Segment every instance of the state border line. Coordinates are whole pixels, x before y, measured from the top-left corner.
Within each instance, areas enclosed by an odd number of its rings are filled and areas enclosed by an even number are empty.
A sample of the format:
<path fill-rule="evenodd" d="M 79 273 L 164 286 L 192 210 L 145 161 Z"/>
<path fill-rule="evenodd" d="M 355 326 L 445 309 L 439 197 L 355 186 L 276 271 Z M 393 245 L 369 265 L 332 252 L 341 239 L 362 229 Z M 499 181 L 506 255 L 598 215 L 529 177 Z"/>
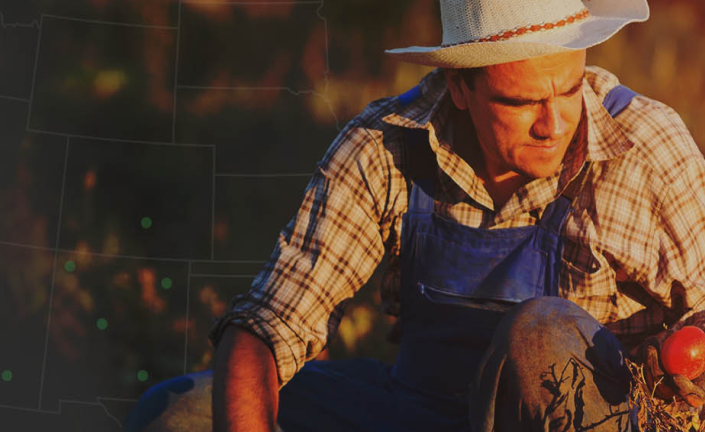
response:
<path fill-rule="evenodd" d="M 295 96 L 305 95 L 310 94 L 322 97 L 326 96 L 319 93 L 312 89 L 300 90 L 295 90 L 289 87 L 281 86 L 210 86 L 188 85 L 178 85 L 178 89 L 197 90 L 222 90 L 226 91 L 237 90 L 264 91 L 286 91 Z"/>
<path fill-rule="evenodd" d="M 42 18 L 45 17 L 60 20 L 64 20 L 81 22 L 93 24 L 110 25 L 130 27 L 141 28 L 153 29 L 170 30 L 178 30 L 178 27 L 172 26 L 162 26 L 146 24 L 107 21 L 73 17 L 51 14 L 41 14 Z"/>
<path fill-rule="evenodd" d="M 50 292 L 48 304 L 46 329 L 45 336 L 45 340 L 38 398 L 38 408 L 41 409 L 42 405 L 46 367 L 48 352 L 48 345 L 50 334 L 50 330 L 56 274 L 58 263 L 58 250 L 60 242 L 61 226 L 62 219 L 63 205 L 66 187 L 66 177 L 68 165 L 68 160 L 70 149 L 70 138 L 66 137 L 64 165 L 63 167 L 61 193 L 57 226 L 55 245 Z"/>
<path fill-rule="evenodd" d="M 190 313 L 190 293 L 192 264 L 190 261 L 188 264 L 187 276 L 186 293 L 186 313 L 184 343 L 184 354 L 183 375 L 187 375 L 188 351 L 188 341 Z"/>
<path fill-rule="evenodd" d="M 34 28 L 38 30 L 40 29 L 40 22 L 36 19 L 31 21 L 29 24 L 16 22 L 14 23 L 6 23 L 5 20 L 4 13 L 0 11 L 0 27 L 5 29 L 10 28 Z"/>
<path fill-rule="evenodd" d="M 340 125 L 340 121 L 327 94 L 329 86 L 330 63 L 329 58 L 328 27 L 327 18 L 320 13 L 325 4 L 325 0 L 311 1 L 290 1 L 272 2 L 232 1 L 212 1 L 186 0 L 180 0 L 179 7 L 183 4 L 190 4 L 239 5 L 318 5 L 316 12 L 317 17 L 322 21 L 324 26 L 325 56 L 325 69 L 323 72 L 325 84 L 324 94 L 311 89 L 297 91 L 289 87 L 255 87 L 239 86 L 233 87 L 177 85 L 178 89 L 222 90 L 251 90 L 256 91 L 260 90 L 264 91 L 283 90 L 288 92 L 295 96 L 300 96 L 306 94 L 310 94 L 324 100 L 335 122 L 336 128 L 340 133 L 342 129 Z"/>
<path fill-rule="evenodd" d="M 328 76 L 330 73 L 329 55 L 328 34 L 328 27 L 327 18 L 321 14 L 321 10 L 324 6 L 324 2 L 325 1 L 321 0 L 320 6 L 316 11 L 317 16 L 323 21 L 324 27 L 325 54 L 326 62 L 326 67 L 324 73 L 326 85 L 325 89 L 324 94 L 327 94 L 329 80 L 328 82 Z"/>
<path fill-rule="evenodd" d="M 54 411 L 42 410 L 34 408 L 21 407 L 17 406 L 5 405 L 0 404 L 0 409 L 8 409 L 22 411 L 51 414 L 61 414 L 61 412 L 59 411 Z"/>
<path fill-rule="evenodd" d="M 326 104 L 335 122 L 337 130 L 341 132 L 340 121 L 334 110 L 331 102 L 325 93 L 321 93 L 311 89 L 303 90 L 295 90 L 289 87 L 270 87 L 248 86 L 205 86 L 183 85 L 179 85 L 177 89 L 192 90 L 209 90 L 232 91 L 242 90 L 247 91 L 286 91 L 294 96 L 311 95 L 322 99 Z M 326 93 L 328 88 L 328 80 L 327 76 L 329 72 L 324 72 L 326 85 Z M 326 53 L 326 62 L 328 61 L 328 57 Z"/>
<path fill-rule="evenodd" d="M 107 401 L 128 402 L 138 402 L 139 399 L 123 398 L 109 397 L 105 397 L 99 396 L 95 399 L 99 401 L 99 402 L 103 400 Z"/>
<path fill-rule="evenodd" d="M 264 260 L 210 260 L 196 259 L 192 259 L 191 262 L 196 263 L 211 263 L 234 264 L 264 264 L 268 261 Z"/>
<path fill-rule="evenodd" d="M 328 25 L 327 18 L 320 13 L 324 6 L 324 1 L 322 0 L 319 7 L 316 11 L 316 13 L 320 20 L 323 21 L 324 28 L 325 54 L 325 61 L 326 67 L 324 71 L 324 77 L 325 85 L 323 94 L 320 96 L 325 102 L 335 121 L 336 128 L 339 132 L 343 131 L 340 125 L 340 121 L 334 109 L 330 99 L 328 97 L 330 68 L 329 57 L 328 30 Z"/>
<path fill-rule="evenodd" d="M 211 5 L 297 5 L 301 4 L 306 5 L 323 4 L 325 0 L 321 0 L 315 1 L 316 0 L 307 1 L 309 0 L 297 1 L 266 1 L 262 2 L 242 1 L 216 1 L 218 0 L 210 1 L 188 0 L 183 0 L 180 2 L 184 4 Z"/>
<path fill-rule="evenodd" d="M 100 402 L 93 402 L 62 399 L 58 400 L 59 405 L 59 409 L 54 411 L 55 410 L 38 409 L 19 406 L 7 405 L 0 404 L 0 409 L 8 409 L 22 411 L 34 412 L 48 414 L 58 415 L 62 414 L 61 406 L 65 403 L 70 404 L 74 404 L 94 406 L 105 406 Z M 133 400 L 129 399 L 122 400 L 128 402 L 137 402 L 137 399 Z M 110 398 L 95 398 L 97 399 L 110 400 Z"/>
<path fill-rule="evenodd" d="M 215 250 L 215 218 L 216 196 L 216 180 L 217 176 L 216 169 L 216 157 L 217 147 L 214 146 L 212 156 L 212 196 L 211 229 L 211 259 L 215 258 L 214 248 Z"/>
<path fill-rule="evenodd" d="M 100 407 L 104 410 L 108 418 L 112 419 L 114 421 L 122 428 L 122 422 L 112 414 L 108 410 L 107 406 L 101 400 L 109 401 L 132 402 L 136 403 L 139 399 L 124 399 L 116 398 L 96 397 L 97 402 L 80 401 L 74 400 L 60 399 L 58 400 L 59 408 L 55 411 L 29 408 L 9 405 L 4 405 L 0 404 L 0 409 L 4 409 L 54 415 L 63 415 L 63 405 L 66 404 L 82 405 Z"/>
<path fill-rule="evenodd" d="M 135 144 L 152 145 L 172 146 L 179 147 L 196 147 L 213 148 L 217 144 L 205 144 L 183 143 L 177 143 L 161 141 L 135 140 L 131 139 L 115 138 L 95 136 L 83 135 L 50 131 L 27 128 L 26 131 L 29 132 L 60 136 L 72 138 L 91 140 L 106 141 L 121 143 Z"/>
<path fill-rule="evenodd" d="M 261 174 L 247 174 L 225 173 L 216 173 L 214 177 L 223 177 L 246 178 L 259 178 L 282 177 L 310 177 L 314 175 L 314 173 L 283 173 Z"/>
<path fill-rule="evenodd" d="M 73 254 L 83 254 L 107 258 L 126 259 L 153 261 L 174 262 L 185 263 L 191 262 L 196 263 L 211 263 L 234 264 L 264 264 L 267 260 L 214 260 L 202 259 L 180 258 L 161 257 L 137 256 L 114 254 L 108 254 L 97 252 L 81 252 L 71 249 L 53 248 L 34 245 L 11 242 L 0 240 L 0 245 L 51 252 Z"/>
<path fill-rule="evenodd" d="M 176 123 L 177 105 L 178 83 L 179 59 L 180 46 L 181 24 L 182 2 L 183 1 L 179 0 L 178 5 L 178 12 L 176 36 L 176 50 L 175 54 L 174 77 L 173 103 L 172 126 L 172 143 L 176 143 Z"/>
<path fill-rule="evenodd" d="M 15 101 L 27 103 L 31 102 L 30 101 L 30 99 L 26 98 L 15 97 L 6 95 L 1 95 L 0 93 L 0 99 L 10 100 Z"/>
<path fill-rule="evenodd" d="M 36 81 L 37 70 L 42 37 L 43 19 L 43 15 L 40 15 L 40 19 L 38 31 L 37 42 L 36 46 L 35 59 L 31 84 L 30 89 L 29 103 L 27 115 L 26 126 L 26 130 L 30 131 L 30 123 L 33 104 L 34 93 Z"/>
<path fill-rule="evenodd" d="M 108 418 L 109 418 L 116 422 L 121 429 L 122 429 L 123 426 L 122 421 L 109 412 L 107 406 L 104 404 L 99 400 L 98 399 L 97 405 L 103 408 L 104 411 Z"/>

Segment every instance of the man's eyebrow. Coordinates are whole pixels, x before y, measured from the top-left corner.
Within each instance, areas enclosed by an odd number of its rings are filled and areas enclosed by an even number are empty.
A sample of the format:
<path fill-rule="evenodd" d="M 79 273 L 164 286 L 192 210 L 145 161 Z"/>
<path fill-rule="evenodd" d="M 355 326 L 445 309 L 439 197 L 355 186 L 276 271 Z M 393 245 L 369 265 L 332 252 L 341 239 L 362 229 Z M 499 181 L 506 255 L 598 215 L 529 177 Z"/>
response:
<path fill-rule="evenodd" d="M 531 104 L 540 103 L 546 99 L 533 99 L 525 98 L 496 95 L 491 97 L 491 100 L 495 102 L 511 105 L 518 105 Z M 586 74 L 585 71 L 575 85 L 565 92 L 558 95 L 560 96 L 571 95 L 577 92 L 581 87 L 583 83 Z"/>
<path fill-rule="evenodd" d="M 572 94 L 578 91 L 582 85 L 586 75 L 586 72 L 584 71 L 581 77 L 576 84 L 567 91 L 561 94 L 562 95 L 567 95 Z"/>

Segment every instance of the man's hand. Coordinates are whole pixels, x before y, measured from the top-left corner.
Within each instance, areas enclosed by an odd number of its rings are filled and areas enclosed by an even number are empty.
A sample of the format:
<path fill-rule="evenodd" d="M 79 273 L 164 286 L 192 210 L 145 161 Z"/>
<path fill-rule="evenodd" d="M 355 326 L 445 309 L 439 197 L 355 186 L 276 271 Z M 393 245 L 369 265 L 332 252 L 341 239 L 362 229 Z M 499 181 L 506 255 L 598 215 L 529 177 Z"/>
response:
<path fill-rule="evenodd" d="M 690 405 L 694 407 L 699 407 L 705 404 L 705 373 L 691 381 L 682 375 L 668 375 L 664 371 L 659 354 L 664 341 L 673 333 L 686 325 L 690 325 L 705 329 L 705 312 L 698 312 L 683 322 L 679 322 L 669 329 L 649 338 L 638 347 L 637 360 L 643 365 L 644 377 L 650 389 L 654 390 L 654 395 L 665 400 L 671 399 L 675 396 L 679 396 Z"/>

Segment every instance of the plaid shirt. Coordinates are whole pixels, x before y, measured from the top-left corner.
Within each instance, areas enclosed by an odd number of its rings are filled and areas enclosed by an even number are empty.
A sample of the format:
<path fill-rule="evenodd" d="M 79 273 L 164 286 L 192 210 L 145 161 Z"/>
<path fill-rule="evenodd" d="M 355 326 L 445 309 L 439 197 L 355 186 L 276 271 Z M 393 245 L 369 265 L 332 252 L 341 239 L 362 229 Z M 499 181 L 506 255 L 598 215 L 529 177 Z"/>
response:
<path fill-rule="evenodd" d="M 216 345 L 225 326 L 235 322 L 258 335 L 272 348 L 282 386 L 310 359 L 314 358 L 334 335 L 343 311 L 342 306 L 369 278 L 387 252 L 391 261 L 381 289 L 388 313 L 398 314 L 401 216 L 408 210 L 408 157 L 406 153 L 404 128 L 423 128 L 429 130 L 429 145 L 436 156 L 438 179 L 434 200 L 437 214 L 467 226 L 493 229 L 535 225 L 547 205 L 562 193 L 587 160 L 594 163 L 565 227 L 565 245 L 559 295 L 577 303 L 629 345 L 662 328 L 662 322 L 673 322 L 705 307 L 705 161 L 679 116 L 670 107 L 640 95 L 613 120 L 600 103 L 610 89 L 619 83 L 616 77 L 604 70 L 589 66 L 583 87 L 583 119 L 557 174 L 534 180 L 519 189 L 500 210 L 494 208 L 493 201 L 470 166 L 453 151 L 447 119 L 453 107 L 442 72 L 435 70 L 420 82 L 421 96 L 405 105 L 396 97 L 374 101 L 340 133 L 316 168 L 297 214 L 280 233 L 272 257 L 256 277 L 249 293 L 232 299 L 227 313 L 213 324 L 211 338 Z"/>

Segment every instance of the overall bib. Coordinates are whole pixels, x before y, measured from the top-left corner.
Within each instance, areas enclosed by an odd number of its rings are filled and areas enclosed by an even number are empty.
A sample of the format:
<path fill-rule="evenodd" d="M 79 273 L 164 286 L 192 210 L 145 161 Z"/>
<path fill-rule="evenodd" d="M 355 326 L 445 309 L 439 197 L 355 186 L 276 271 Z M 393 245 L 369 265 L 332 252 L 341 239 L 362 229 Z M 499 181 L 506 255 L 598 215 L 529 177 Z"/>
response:
<path fill-rule="evenodd" d="M 412 387 L 433 393 L 464 397 L 481 358 L 499 321 L 509 307 L 528 299 L 540 296 L 557 296 L 563 251 L 562 228 L 572 208 L 571 198 L 579 194 L 588 168 L 588 163 L 568 187 L 566 192 L 548 205 L 536 226 L 489 230 L 468 227 L 434 215 L 432 172 L 422 174 L 422 178 L 414 179 L 408 213 L 403 216 L 402 235 L 402 290 L 401 294 L 403 331 L 399 356 L 394 371 L 396 378 Z M 624 86 L 617 86 L 606 97 L 604 105 L 613 117 L 624 109 L 635 94 Z M 409 152 L 413 158 L 420 148 L 429 148 L 425 130 L 408 130 Z"/>
<path fill-rule="evenodd" d="M 464 398 L 473 376 L 499 321 L 510 307 L 525 300 L 540 296 L 557 296 L 563 244 L 560 233 L 571 208 L 571 200 L 563 195 L 547 206 L 536 226 L 490 230 L 469 227 L 434 215 L 433 182 L 427 179 L 413 181 L 409 211 L 403 216 L 402 235 L 402 279 L 401 304 L 403 329 L 399 355 L 394 370 L 395 377 L 409 386 L 428 393 Z M 417 138 L 410 145 L 428 145 L 422 134 L 409 134 Z M 576 180 L 586 178 L 584 169 Z"/>
<path fill-rule="evenodd" d="M 434 159 L 429 147 L 427 130 L 410 130 L 406 133 L 411 164 L 421 174 L 412 180 L 409 207 L 402 220 L 401 275 L 402 339 L 396 363 L 392 368 L 364 359 L 339 362 L 314 362 L 307 372 L 308 364 L 281 392 L 283 399 L 290 391 L 291 409 L 285 407 L 282 399 L 280 422 L 285 431 L 297 432 L 299 425 L 289 424 L 286 417 L 299 417 L 313 398 L 304 399 L 306 392 L 298 391 L 334 371 L 337 389 L 355 387 L 352 393 L 324 389 L 330 382 L 315 389 L 317 395 L 336 393 L 334 397 L 341 406 L 327 423 L 325 414 L 309 421 L 321 426 L 317 431 L 335 427 L 334 421 L 338 421 L 338 430 L 363 431 L 469 431 L 468 410 L 468 392 L 498 324 L 509 309 L 526 300 L 543 296 L 557 297 L 563 250 L 562 230 L 567 217 L 572 210 L 572 199 L 579 194 L 589 170 L 589 162 L 561 195 L 546 207 L 538 223 L 533 226 L 491 230 L 468 227 L 434 214 Z M 627 107 L 635 93 L 624 86 L 616 86 L 602 102 L 613 117 Z M 621 357 L 613 358 L 622 345 L 610 334 L 604 343 L 598 344 L 599 358 L 609 358 L 600 365 L 612 370 Z M 584 334 L 594 334 L 600 325 L 585 313 L 589 321 L 583 326 Z M 419 90 L 413 89 L 406 95 L 417 96 Z M 331 403 L 320 412 L 329 412 Z M 422 168 L 430 158 L 430 167 Z"/>
<path fill-rule="evenodd" d="M 393 367 L 371 359 L 358 359 L 308 362 L 280 392 L 278 422 L 285 432 L 374 431 L 384 432 L 435 431 L 470 432 L 469 412 L 477 416 L 494 416 L 494 401 L 482 401 L 469 407 L 468 392 L 479 368 L 485 367 L 479 379 L 492 381 L 485 394 L 493 392 L 494 370 L 500 370 L 502 365 L 486 354 L 499 323 L 517 304 L 536 297 L 548 296 L 557 300 L 563 248 L 562 228 L 572 209 L 571 197 L 579 193 L 589 168 L 587 162 L 583 170 L 571 183 L 564 194 L 548 205 L 536 226 L 489 230 L 469 227 L 435 215 L 433 197 L 434 181 L 429 177 L 412 178 L 409 208 L 403 217 L 401 241 L 402 289 L 401 293 L 403 330 L 397 362 Z M 167 423 L 163 418 L 179 416 L 182 427 L 168 430 L 194 432 L 210 428 L 210 372 L 176 378 L 158 385 L 145 394 L 127 422 L 127 430 L 140 430 L 147 424 Z M 596 344 L 598 353 L 587 354 L 602 370 L 621 368 L 620 346 L 615 337 L 608 333 L 605 342 Z M 581 321 L 577 338 L 570 333 L 566 340 L 570 341 L 596 335 L 602 337 L 603 329 L 592 317 L 568 301 L 571 315 Z M 623 86 L 616 86 L 602 102 L 613 117 L 628 105 L 635 93 Z M 419 149 L 430 151 L 425 130 L 409 130 L 408 141 L 411 156 Z M 173 413 L 176 400 L 187 400 L 196 389 L 201 392 L 181 408 L 185 414 Z M 419 95 L 418 89 L 413 89 L 401 98 Z M 531 312 L 542 317 L 544 310 Z M 542 353 L 528 353 L 539 359 Z M 562 313 L 566 304 L 559 304 Z"/>

